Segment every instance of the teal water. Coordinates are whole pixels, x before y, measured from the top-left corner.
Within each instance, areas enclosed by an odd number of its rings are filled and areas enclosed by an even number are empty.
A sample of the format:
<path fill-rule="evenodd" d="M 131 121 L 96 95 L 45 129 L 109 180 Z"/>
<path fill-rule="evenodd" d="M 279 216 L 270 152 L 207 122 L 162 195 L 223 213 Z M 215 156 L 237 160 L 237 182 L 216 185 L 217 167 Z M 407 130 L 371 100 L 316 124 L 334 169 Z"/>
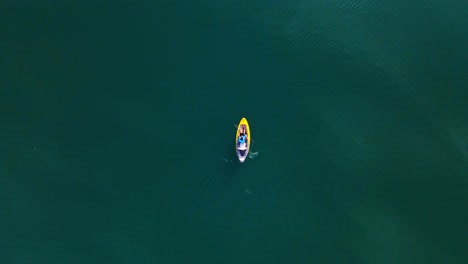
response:
<path fill-rule="evenodd" d="M 468 210 L 468 152 L 466 39 L 467 33 L 466 3 L 459 1 L 419 1 L 395 3 L 363 0 L 343 1 L 208 1 L 102 2 L 51 3 L 6 1 L 0 4 L 0 238 L 0 263 L 433 263 L 468 263 Z M 249 120 L 253 139 L 252 156 L 242 165 L 236 160 L 234 146 L 235 126 L 243 116 Z"/>

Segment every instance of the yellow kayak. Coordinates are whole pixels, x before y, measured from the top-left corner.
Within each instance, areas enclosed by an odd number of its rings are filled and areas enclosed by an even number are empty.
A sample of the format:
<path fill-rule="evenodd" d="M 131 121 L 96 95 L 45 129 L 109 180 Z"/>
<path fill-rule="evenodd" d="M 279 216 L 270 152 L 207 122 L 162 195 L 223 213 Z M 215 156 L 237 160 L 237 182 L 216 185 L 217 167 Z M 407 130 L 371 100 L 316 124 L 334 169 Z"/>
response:
<path fill-rule="evenodd" d="M 242 118 L 238 126 L 237 125 L 236 140 L 236 152 L 240 162 L 243 163 L 247 157 L 249 152 L 250 147 L 251 137 L 249 125 L 246 119 L 247 118 Z"/>

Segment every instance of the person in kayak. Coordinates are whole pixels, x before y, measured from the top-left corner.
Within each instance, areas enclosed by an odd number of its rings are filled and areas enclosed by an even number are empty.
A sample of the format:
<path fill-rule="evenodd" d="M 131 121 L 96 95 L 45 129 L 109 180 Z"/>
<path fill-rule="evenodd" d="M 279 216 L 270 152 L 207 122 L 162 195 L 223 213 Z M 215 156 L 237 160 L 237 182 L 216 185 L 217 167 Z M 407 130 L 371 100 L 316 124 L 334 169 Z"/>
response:
<path fill-rule="evenodd" d="M 240 129 L 240 133 L 238 141 L 238 145 L 239 147 L 243 144 L 245 145 L 247 142 L 246 128 L 245 125 L 242 125 Z"/>

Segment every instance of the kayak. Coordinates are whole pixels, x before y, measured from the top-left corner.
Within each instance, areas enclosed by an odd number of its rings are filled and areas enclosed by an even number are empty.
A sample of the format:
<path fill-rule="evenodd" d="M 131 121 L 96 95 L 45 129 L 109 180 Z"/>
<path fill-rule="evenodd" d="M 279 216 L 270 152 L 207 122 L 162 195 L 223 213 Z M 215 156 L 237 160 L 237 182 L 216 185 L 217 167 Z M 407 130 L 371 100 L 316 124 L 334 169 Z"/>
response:
<path fill-rule="evenodd" d="M 248 122 L 247 122 L 246 118 L 242 118 L 240 121 L 239 125 L 237 126 L 236 139 L 236 152 L 239 160 L 242 164 L 244 162 L 248 155 L 250 147 L 251 136 Z"/>

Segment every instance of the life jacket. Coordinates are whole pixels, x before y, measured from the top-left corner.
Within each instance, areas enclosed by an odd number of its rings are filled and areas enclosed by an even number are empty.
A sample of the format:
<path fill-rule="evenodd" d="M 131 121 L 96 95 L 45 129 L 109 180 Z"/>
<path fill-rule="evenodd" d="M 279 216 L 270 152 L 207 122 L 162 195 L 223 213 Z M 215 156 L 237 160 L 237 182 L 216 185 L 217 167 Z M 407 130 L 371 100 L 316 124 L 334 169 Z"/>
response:
<path fill-rule="evenodd" d="M 245 136 L 241 136 L 239 139 L 240 144 L 241 143 L 245 143 L 246 137 Z"/>

